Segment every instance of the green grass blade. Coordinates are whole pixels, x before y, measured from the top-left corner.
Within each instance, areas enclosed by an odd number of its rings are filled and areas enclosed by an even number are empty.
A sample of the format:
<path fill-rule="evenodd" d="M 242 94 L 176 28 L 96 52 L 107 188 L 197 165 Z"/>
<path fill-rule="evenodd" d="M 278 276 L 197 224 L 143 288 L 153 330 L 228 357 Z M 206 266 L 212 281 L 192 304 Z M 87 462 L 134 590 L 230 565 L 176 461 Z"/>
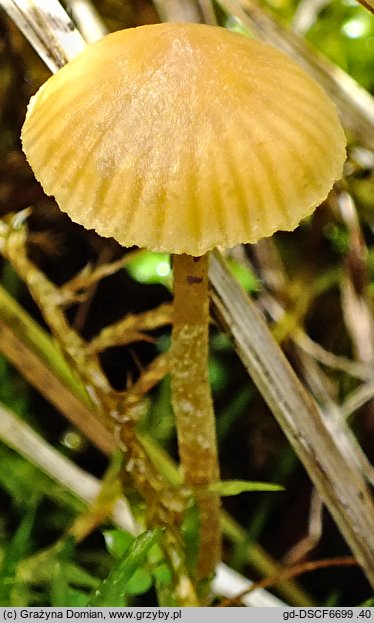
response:
<path fill-rule="evenodd" d="M 125 605 L 126 593 L 126 586 L 133 576 L 135 572 L 142 565 L 146 558 L 148 552 L 152 546 L 159 541 L 162 532 L 160 528 L 154 530 L 145 532 L 138 537 L 136 539 L 130 548 L 128 553 L 114 566 L 108 576 L 103 582 L 92 598 L 90 605 L 103 607 L 105 606 L 116 607 Z"/>

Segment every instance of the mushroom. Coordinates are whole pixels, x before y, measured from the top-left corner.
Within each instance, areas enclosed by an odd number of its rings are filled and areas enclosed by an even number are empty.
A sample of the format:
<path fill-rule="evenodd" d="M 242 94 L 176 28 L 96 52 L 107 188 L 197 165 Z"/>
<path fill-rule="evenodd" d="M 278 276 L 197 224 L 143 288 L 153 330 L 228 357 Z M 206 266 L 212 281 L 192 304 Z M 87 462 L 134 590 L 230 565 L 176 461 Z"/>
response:
<path fill-rule="evenodd" d="M 46 193 L 55 197 L 61 209 L 75 221 L 128 247 L 133 245 L 173 254 L 174 282 L 174 321 L 172 335 L 172 401 L 176 419 L 180 456 L 186 484 L 196 492 L 200 513 L 200 548 L 198 571 L 200 579 L 211 575 L 220 554 L 219 499 L 209 492 L 209 485 L 219 478 L 213 407 L 207 372 L 209 307 L 207 270 L 209 251 L 216 246 L 231 247 L 239 243 L 252 243 L 279 230 L 292 230 L 325 199 L 334 182 L 341 177 L 345 154 L 345 138 L 334 106 L 321 87 L 286 55 L 273 47 L 215 26 L 167 23 L 118 31 L 91 45 L 44 84 L 30 102 L 22 133 L 23 149 Z"/>

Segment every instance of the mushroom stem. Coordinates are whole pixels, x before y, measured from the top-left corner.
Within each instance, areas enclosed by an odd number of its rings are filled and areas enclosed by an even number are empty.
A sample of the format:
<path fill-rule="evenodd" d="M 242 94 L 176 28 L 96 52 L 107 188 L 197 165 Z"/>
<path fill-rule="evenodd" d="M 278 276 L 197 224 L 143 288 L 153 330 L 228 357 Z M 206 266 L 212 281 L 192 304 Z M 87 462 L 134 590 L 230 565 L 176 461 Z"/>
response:
<path fill-rule="evenodd" d="M 209 323 L 208 268 L 208 253 L 201 257 L 194 257 L 183 254 L 174 256 L 173 261 L 174 283 L 174 318 L 172 335 L 171 366 L 172 403 L 176 421 L 180 458 L 186 484 L 196 490 L 219 480 L 218 458 L 213 404 L 208 376 Z M 198 577 L 202 579 L 211 576 L 220 557 L 220 534 L 219 517 L 220 501 L 216 495 L 201 493 L 197 498 L 200 515 L 200 534 L 198 568 Z"/>

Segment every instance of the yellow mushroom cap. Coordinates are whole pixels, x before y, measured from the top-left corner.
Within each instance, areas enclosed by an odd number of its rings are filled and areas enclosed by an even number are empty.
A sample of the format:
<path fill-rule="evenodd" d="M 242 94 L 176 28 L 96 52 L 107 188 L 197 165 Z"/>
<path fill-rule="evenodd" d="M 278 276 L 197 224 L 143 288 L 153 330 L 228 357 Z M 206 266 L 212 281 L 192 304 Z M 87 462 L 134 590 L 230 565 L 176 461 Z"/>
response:
<path fill-rule="evenodd" d="M 22 133 L 23 148 L 36 176 L 47 194 L 54 195 L 60 207 L 75 221 L 107 237 L 113 237 L 124 246 L 135 245 L 157 251 L 200 255 L 218 245 L 229 247 L 239 243 L 254 242 L 279 230 L 292 230 L 325 199 L 334 182 L 340 178 L 345 157 L 345 138 L 334 105 L 319 85 L 286 55 L 270 46 L 217 27 L 194 24 L 157 24 L 116 32 L 89 46 L 71 62 L 46 82 L 31 100 Z"/>

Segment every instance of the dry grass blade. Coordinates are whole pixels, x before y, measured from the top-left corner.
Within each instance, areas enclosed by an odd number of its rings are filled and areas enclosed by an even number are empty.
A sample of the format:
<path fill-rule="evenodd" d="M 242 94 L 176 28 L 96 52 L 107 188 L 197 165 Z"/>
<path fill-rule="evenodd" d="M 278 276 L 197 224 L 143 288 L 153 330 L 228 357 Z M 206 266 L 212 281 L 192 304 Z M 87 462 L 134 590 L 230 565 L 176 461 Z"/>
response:
<path fill-rule="evenodd" d="M 214 254 L 211 263 L 210 276 L 213 287 L 212 297 L 216 313 L 233 338 L 237 352 L 308 472 L 320 495 L 357 558 L 370 582 L 374 587 L 374 511 L 372 501 L 359 470 L 352 464 L 348 465 L 334 439 L 335 435 L 322 417 L 310 396 L 304 389 L 271 335 L 265 323 L 258 313 L 254 305 L 237 283 L 233 281 L 219 254 Z M 342 426 L 338 432 L 339 436 L 345 436 Z"/>
<path fill-rule="evenodd" d="M 343 317 L 352 342 L 353 350 L 358 361 L 370 365 L 373 370 L 374 358 L 374 326 L 372 302 L 369 293 L 370 277 L 367 262 L 368 252 L 353 198 L 346 192 L 335 191 L 334 196 L 341 218 L 347 230 L 349 247 L 344 264 L 344 275 L 341 286 Z"/>
<path fill-rule="evenodd" d="M 100 492 L 100 484 L 94 477 L 77 467 L 48 444 L 27 424 L 19 419 L 10 411 L 0 404 L 0 439 L 13 449 L 39 468 L 54 480 L 64 486 L 67 490 L 72 492 L 80 499 L 90 505 Z M 135 535 L 139 530 L 126 500 L 122 497 L 116 504 L 113 510 L 113 517 L 123 528 Z"/>
<path fill-rule="evenodd" d="M 58 1 L 44 0 L 0 0 L 0 6 L 15 23 L 38 53 L 42 59 L 52 72 L 55 72 L 80 52 L 85 46 L 85 41 L 61 6 Z"/>
<path fill-rule="evenodd" d="M 248 596 L 253 591 L 259 588 L 272 586 L 282 581 L 302 574 L 312 572 L 324 568 L 337 567 L 354 566 L 357 564 L 353 557 L 341 557 L 339 558 L 334 558 L 300 563 L 291 567 L 283 569 L 277 576 L 270 577 L 255 583 L 249 588 L 231 599 L 222 601 L 219 607 L 231 607 L 239 604 L 243 597 Z"/>
<path fill-rule="evenodd" d="M 370 401 L 374 399 L 374 383 L 372 380 L 361 385 L 356 389 L 351 392 L 345 399 L 341 407 L 342 415 L 343 413 L 344 418 L 348 418 L 356 411 L 365 404 Z"/>
<path fill-rule="evenodd" d="M 319 14 L 328 3 L 327 0 L 301 0 L 296 9 L 292 22 L 292 29 L 299 34 L 303 35 L 307 33 L 313 25 L 317 19 Z"/>
<path fill-rule="evenodd" d="M 217 21 L 212 1 L 210 0 L 199 0 L 199 4 L 201 9 L 204 22 L 211 25 L 217 25 Z"/>
<path fill-rule="evenodd" d="M 115 445 L 112 437 L 104 427 L 98 422 L 84 389 L 72 377 L 71 372 L 67 375 L 65 371 L 64 363 L 49 337 L 25 314 L 20 306 L 1 288 L 0 293 L 0 350 L 30 383 L 35 387 L 76 426 L 102 451 L 108 454 L 114 449 Z M 68 387 L 76 384 L 81 390 L 75 394 Z M 45 361 L 45 354 L 51 350 L 49 361 Z"/>
<path fill-rule="evenodd" d="M 253 582 L 244 578 L 237 572 L 223 564 L 218 566 L 216 575 L 212 583 L 212 590 L 217 596 L 221 596 L 225 595 L 229 598 L 234 598 L 238 593 L 238 587 L 240 587 L 240 592 L 243 596 L 241 603 L 250 607 L 285 607 L 284 603 L 266 591 L 260 588 L 252 591 Z M 307 602 L 303 601 L 304 606 Z M 248 592 L 248 594 L 243 594 Z"/>
<path fill-rule="evenodd" d="M 307 353 L 307 354 L 326 366 L 336 370 L 340 370 L 353 377 L 363 380 L 368 380 L 372 378 L 373 374 L 372 366 L 362 363 L 353 361 L 345 357 L 337 355 L 324 349 L 321 345 L 312 340 L 306 333 L 299 329 L 292 337 L 297 346 Z"/>
<path fill-rule="evenodd" d="M 327 425 L 335 436 L 335 441 L 340 450 L 341 455 L 345 457 L 347 466 L 352 465 L 360 470 L 365 479 L 373 485 L 374 479 L 374 469 L 367 458 L 353 433 L 350 428 L 341 427 L 341 423 L 344 418 L 344 412 L 330 395 L 328 379 L 320 369 L 314 360 L 300 350 L 296 348 L 296 354 L 303 370 L 303 376 L 307 385 L 316 401 L 320 406 L 321 413 Z M 366 384 L 360 387 L 366 387 Z"/>
<path fill-rule="evenodd" d="M 374 4 L 373 0 L 358 0 L 359 3 L 372 13 L 374 14 Z"/>
<path fill-rule="evenodd" d="M 66 5 L 74 21 L 77 25 L 85 40 L 90 43 L 100 39 L 108 32 L 95 8 L 89 0 L 67 0 Z"/>
<path fill-rule="evenodd" d="M 320 496 L 314 487 L 311 493 L 309 512 L 307 534 L 290 549 L 283 558 L 283 563 L 288 567 L 297 563 L 301 560 L 305 559 L 309 553 L 313 550 L 320 541 L 323 531 L 323 505 Z"/>
<path fill-rule="evenodd" d="M 192 0 L 154 0 L 153 4 L 154 4 L 159 15 L 162 21 L 181 22 L 200 22 L 202 19 L 202 15 L 196 3 L 190 1 Z"/>

